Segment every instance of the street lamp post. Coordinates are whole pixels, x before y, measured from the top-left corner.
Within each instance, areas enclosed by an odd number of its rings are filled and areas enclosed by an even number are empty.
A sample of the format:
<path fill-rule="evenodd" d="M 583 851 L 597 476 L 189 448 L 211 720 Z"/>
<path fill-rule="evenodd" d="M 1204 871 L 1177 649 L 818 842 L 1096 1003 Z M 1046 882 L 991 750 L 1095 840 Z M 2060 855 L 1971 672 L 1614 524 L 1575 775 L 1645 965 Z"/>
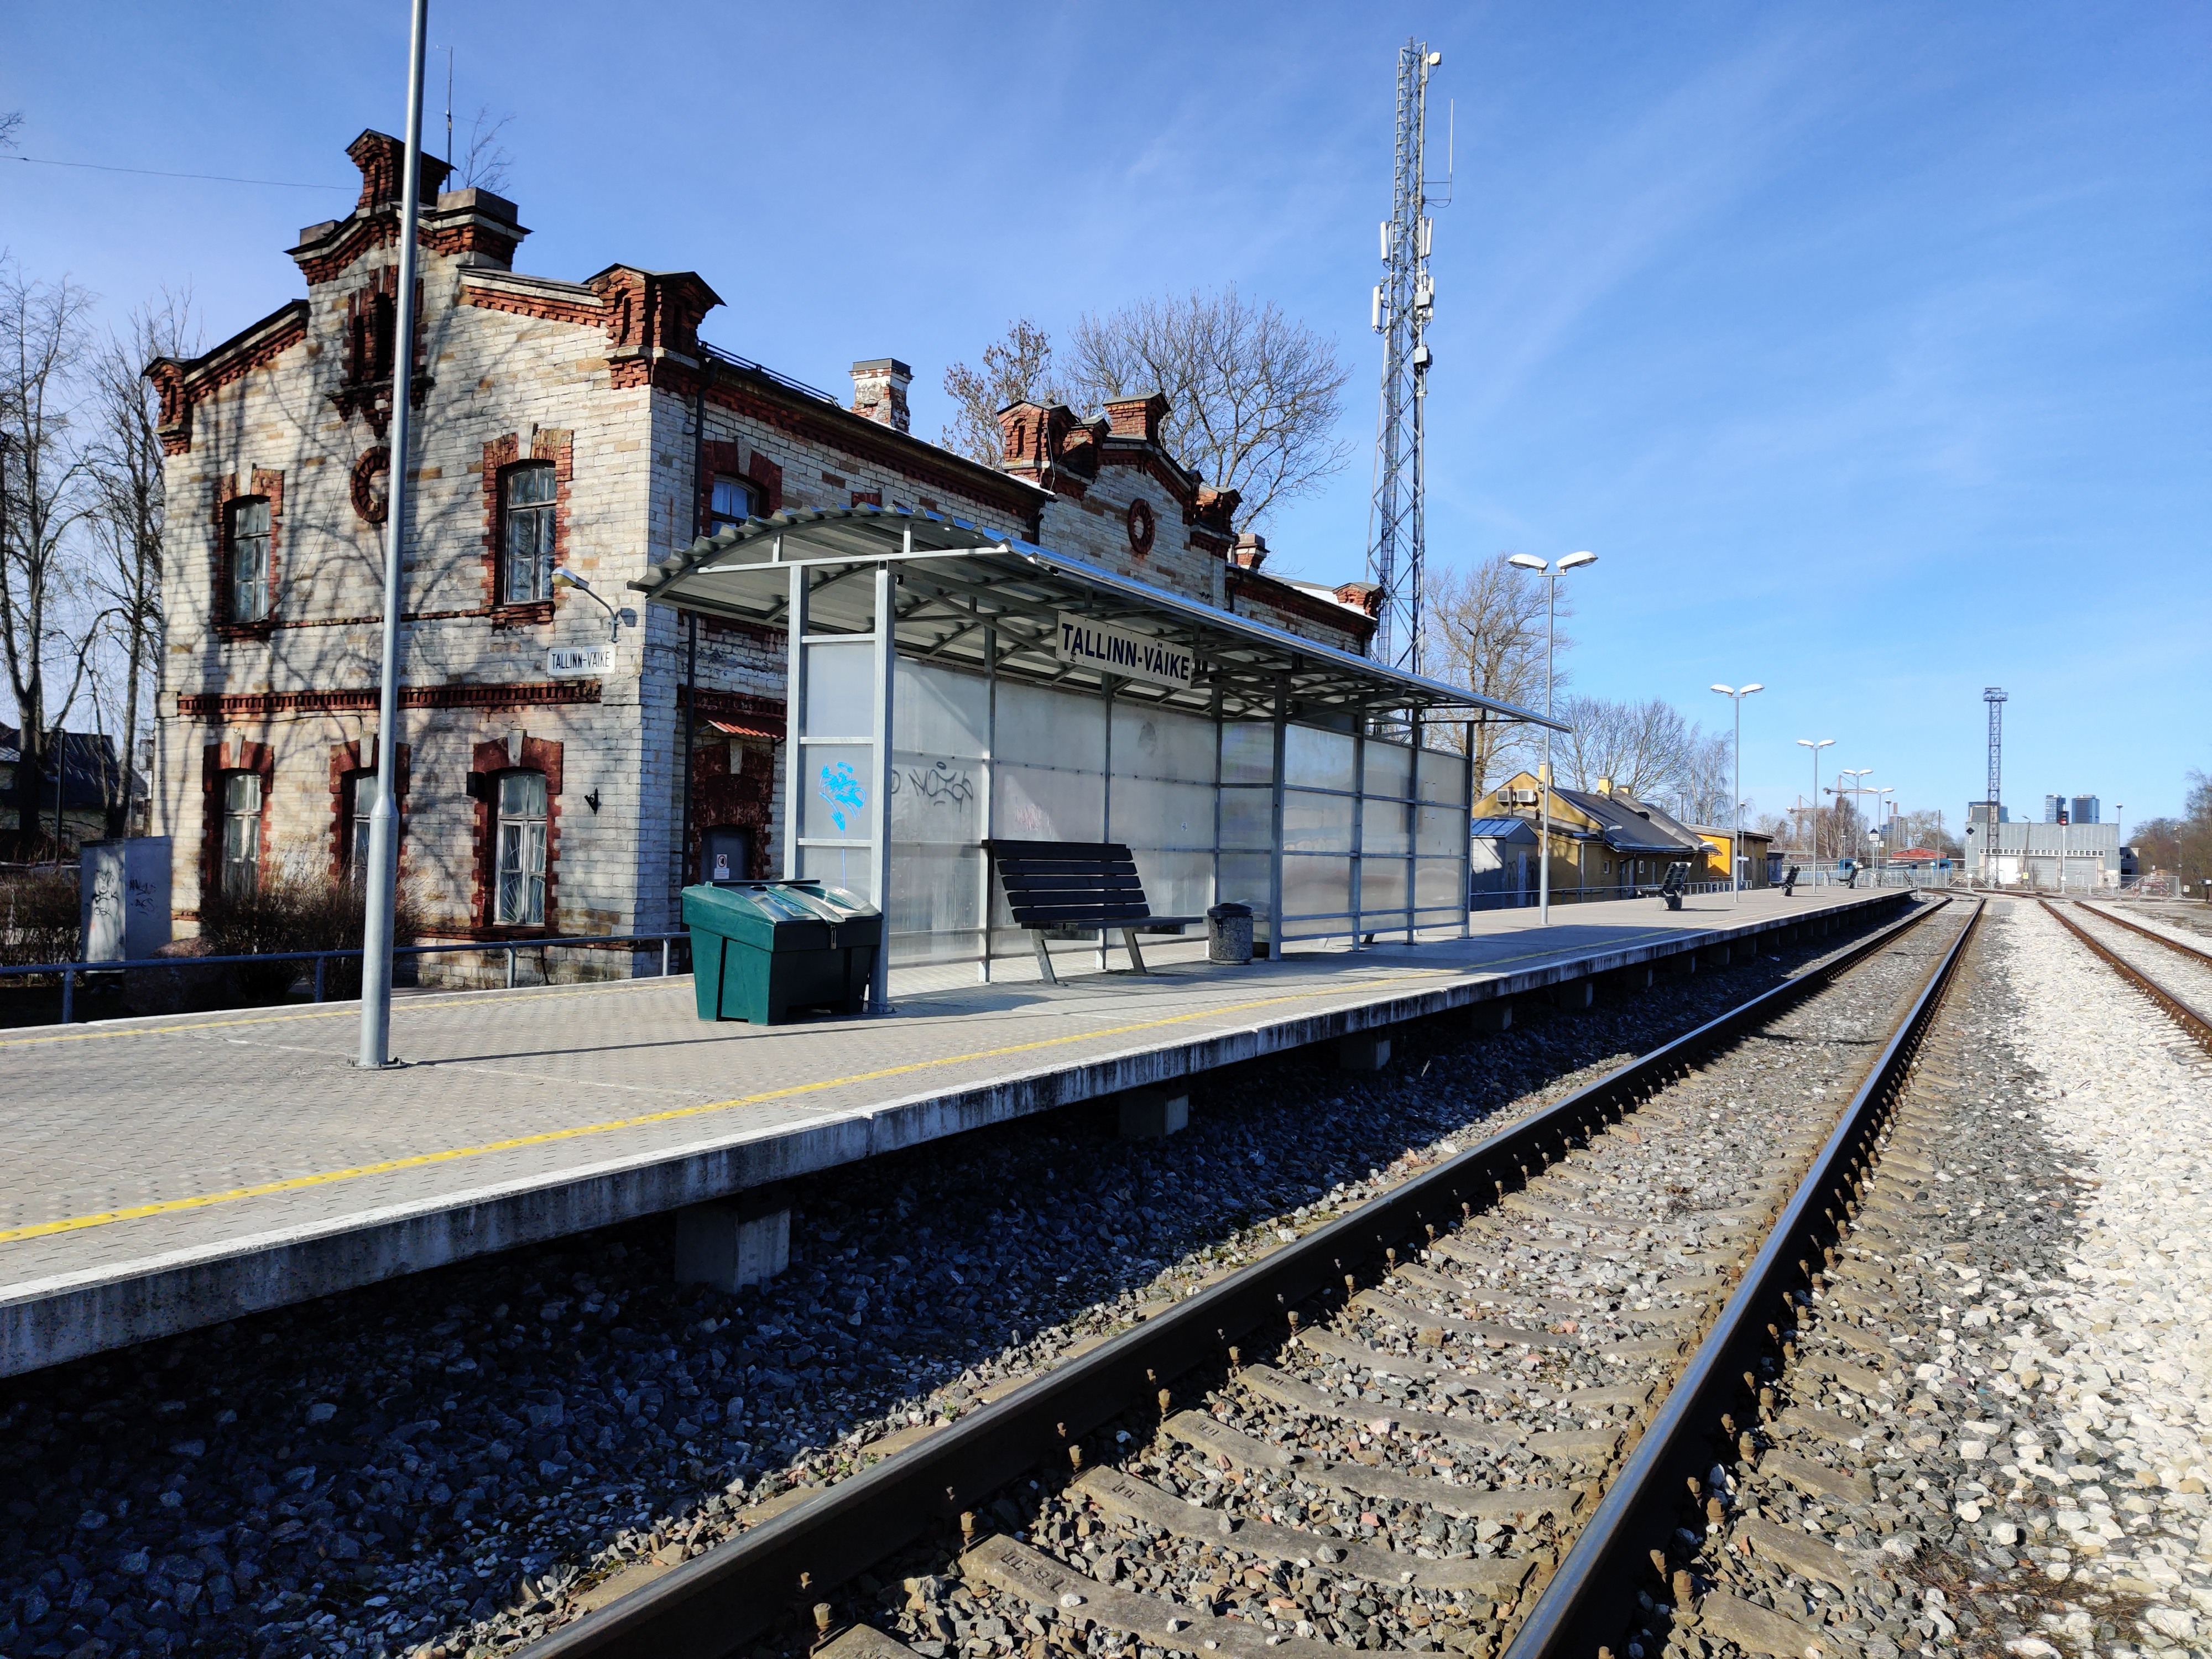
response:
<path fill-rule="evenodd" d="M 1545 714 L 1548 721 L 1553 716 L 1553 654 L 1556 635 L 1556 581 L 1565 571 L 1595 562 L 1596 554 L 1585 550 L 1571 553 L 1551 564 L 1533 556 L 1516 553 L 1508 562 L 1516 567 L 1536 571 L 1547 583 L 1547 635 Z M 1544 733 L 1542 769 L 1540 782 L 1540 927 L 1548 926 L 1550 842 L 1549 837 L 1549 797 L 1552 787 L 1551 728 L 1547 724 Z"/>
<path fill-rule="evenodd" d="M 404 544 L 409 523 L 412 370 L 416 308 L 416 276 L 422 154 L 421 132 L 428 0 L 413 0 L 402 198 L 398 232 L 398 267 L 387 501 L 384 605 L 374 805 L 372 809 L 365 898 L 362 1004 L 357 1064 L 366 1069 L 388 1066 L 398 852 L 396 792 L 398 731 L 398 632 L 401 623 Z"/>
<path fill-rule="evenodd" d="M 1738 689 L 1715 683 L 1710 689 L 1731 698 L 1735 714 L 1734 762 L 1735 765 L 1734 814 L 1730 840 L 1731 903 L 1739 903 L 1742 880 L 1741 850 L 1742 803 L 1741 790 L 1741 731 L 1742 699 L 1764 689 L 1761 683 L 1753 683 Z"/>
<path fill-rule="evenodd" d="M 1813 768 L 1813 789 L 1808 799 L 1808 855 L 1814 867 L 1814 880 L 1818 883 L 1818 840 L 1817 803 L 1820 788 L 1818 782 L 1819 753 L 1821 749 L 1833 744 L 1835 739 L 1810 740 L 1796 739 L 1798 745 L 1808 747 Z"/>

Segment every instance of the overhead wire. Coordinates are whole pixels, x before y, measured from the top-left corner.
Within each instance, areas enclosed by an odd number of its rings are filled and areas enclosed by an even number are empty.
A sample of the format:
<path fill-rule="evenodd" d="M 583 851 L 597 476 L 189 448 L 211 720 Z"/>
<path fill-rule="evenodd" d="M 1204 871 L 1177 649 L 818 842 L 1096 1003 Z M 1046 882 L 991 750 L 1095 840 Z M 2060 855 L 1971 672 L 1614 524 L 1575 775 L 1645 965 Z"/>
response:
<path fill-rule="evenodd" d="M 353 187 L 346 185 L 256 179 L 230 176 L 171 172 L 100 164 L 17 155 L 0 157 L 26 163 L 172 179 L 241 184 L 254 186 L 343 191 Z"/>

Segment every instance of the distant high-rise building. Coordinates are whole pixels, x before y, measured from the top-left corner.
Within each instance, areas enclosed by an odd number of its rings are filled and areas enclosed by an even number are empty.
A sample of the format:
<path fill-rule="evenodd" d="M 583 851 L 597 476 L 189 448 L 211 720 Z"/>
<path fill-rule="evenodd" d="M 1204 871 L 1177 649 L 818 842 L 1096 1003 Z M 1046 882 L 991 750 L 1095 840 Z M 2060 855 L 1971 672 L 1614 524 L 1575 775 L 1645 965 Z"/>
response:
<path fill-rule="evenodd" d="M 2100 823 L 2100 800 L 2097 796 L 2073 796 L 2070 805 L 2071 821 L 2077 824 Z"/>
<path fill-rule="evenodd" d="M 2065 798 L 2060 795 L 2047 793 L 2044 799 L 2044 809 L 2041 821 L 2047 823 L 2058 823 L 2060 811 L 2065 805 Z"/>

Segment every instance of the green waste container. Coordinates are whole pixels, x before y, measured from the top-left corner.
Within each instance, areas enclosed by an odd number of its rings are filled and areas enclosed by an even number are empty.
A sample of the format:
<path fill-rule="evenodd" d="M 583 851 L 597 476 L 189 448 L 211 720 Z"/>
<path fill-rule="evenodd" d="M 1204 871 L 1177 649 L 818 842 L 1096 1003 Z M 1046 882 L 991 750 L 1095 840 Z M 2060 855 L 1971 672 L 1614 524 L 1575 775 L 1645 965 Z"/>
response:
<path fill-rule="evenodd" d="M 682 916 L 690 934 L 697 1016 L 703 1020 L 735 1019 L 765 1024 L 785 1023 L 793 1008 L 823 1006 L 857 1014 L 864 1006 L 884 931 L 879 910 L 852 893 L 808 881 L 688 886 L 682 894 Z"/>

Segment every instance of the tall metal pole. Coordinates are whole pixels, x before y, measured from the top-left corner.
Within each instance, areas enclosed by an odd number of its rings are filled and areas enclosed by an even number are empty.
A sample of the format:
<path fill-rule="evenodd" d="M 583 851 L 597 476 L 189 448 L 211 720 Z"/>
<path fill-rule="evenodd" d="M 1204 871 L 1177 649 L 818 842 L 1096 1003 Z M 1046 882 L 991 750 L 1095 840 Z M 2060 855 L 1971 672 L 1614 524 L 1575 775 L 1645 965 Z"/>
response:
<path fill-rule="evenodd" d="M 417 227 L 420 215 L 421 134 L 428 0 L 412 0 L 402 203 L 400 208 L 398 283 L 392 414 L 383 626 L 376 758 L 376 793 L 371 817 L 365 911 L 362 997 L 358 1066 L 379 1069 L 389 1065 L 397 862 L 396 754 L 398 744 L 398 638 L 402 610 L 403 550 L 409 521 L 412 362 L 416 320 Z"/>
<path fill-rule="evenodd" d="M 1731 845 L 1732 904 L 1739 903 L 1742 881 L 1741 844 L 1742 800 L 1741 793 L 1741 693 L 1732 697 L 1735 710 L 1734 776 L 1734 815 L 1732 822 Z"/>
<path fill-rule="evenodd" d="M 1552 727 L 1547 724 L 1544 732 L 1542 771 L 1540 780 L 1540 830 L 1539 861 L 1540 875 L 1540 927 L 1548 927 L 1550 837 L 1549 796 L 1552 787 Z M 1557 572 L 1547 572 L 1547 639 L 1546 687 L 1546 714 L 1547 721 L 1553 718 L 1553 657 L 1555 646 L 1556 596 Z"/>

